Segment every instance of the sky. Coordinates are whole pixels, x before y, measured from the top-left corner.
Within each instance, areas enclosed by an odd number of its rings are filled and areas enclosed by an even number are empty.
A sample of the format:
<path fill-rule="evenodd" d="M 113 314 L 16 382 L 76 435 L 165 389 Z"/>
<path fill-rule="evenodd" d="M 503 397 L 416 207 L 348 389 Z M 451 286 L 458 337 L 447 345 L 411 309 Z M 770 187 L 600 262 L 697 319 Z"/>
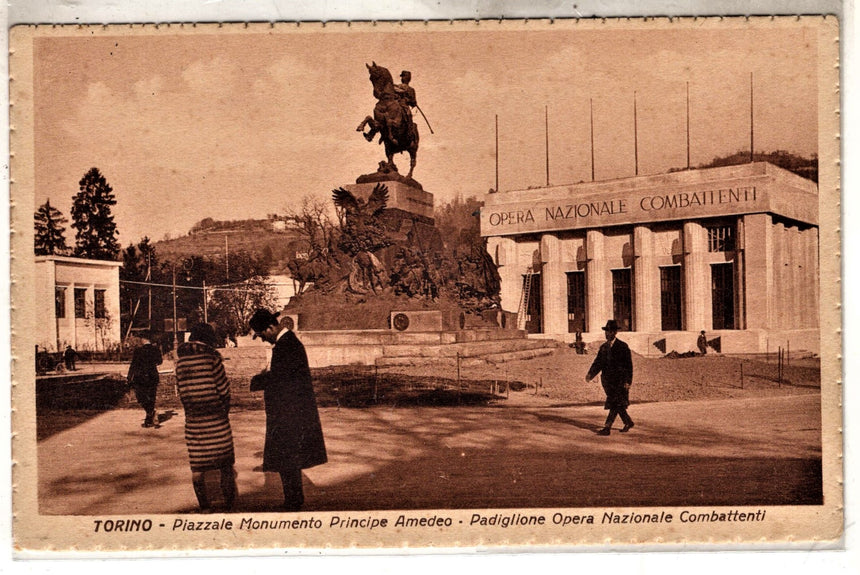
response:
<path fill-rule="evenodd" d="M 590 102 L 593 110 L 595 180 L 632 176 L 635 170 L 633 104 L 635 91 L 640 175 L 686 167 L 686 87 L 689 82 L 691 165 L 749 148 L 750 73 L 754 83 L 755 150 L 787 150 L 807 157 L 817 152 L 817 34 L 809 29 L 702 28 L 633 30 L 562 29 L 511 31 L 487 23 L 465 30 L 436 25 L 405 33 L 395 27 L 261 28 L 251 32 L 179 34 L 176 29 L 135 36 L 111 35 L 37 38 L 34 52 L 36 205 L 49 199 L 67 218 L 82 175 L 97 166 L 113 188 L 118 202 L 113 211 L 123 246 L 147 236 L 156 239 L 185 234 L 198 220 L 259 218 L 297 208 L 305 196 L 328 200 L 332 190 L 376 169 L 384 148 L 365 141 L 354 129 L 375 107 L 365 62 L 388 67 L 396 79 L 403 68 L 411 71 L 418 102 L 435 133 L 415 111 L 421 138 L 414 178 L 440 202 L 484 194 L 495 185 L 495 116 L 499 126 L 499 187 L 503 190 L 546 185 L 546 125 L 549 139 L 549 181 L 554 185 L 591 180 Z M 408 170 L 408 155 L 394 158 L 403 174 Z M 67 242 L 73 243 L 73 230 L 67 225 Z"/>

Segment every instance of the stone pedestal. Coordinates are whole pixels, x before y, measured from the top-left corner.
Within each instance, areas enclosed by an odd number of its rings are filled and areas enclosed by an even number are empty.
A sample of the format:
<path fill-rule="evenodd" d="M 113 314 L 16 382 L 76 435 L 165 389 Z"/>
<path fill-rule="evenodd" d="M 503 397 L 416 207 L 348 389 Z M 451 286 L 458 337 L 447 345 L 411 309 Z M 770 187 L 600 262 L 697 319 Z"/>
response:
<path fill-rule="evenodd" d="M 388 197 L 387 209 L 396 209 L 426 218 L 432 222 L 434 215 L 434 201 L 433 194 L 395 180 L 370 183 L 350 184 L 342 186 L 355 196 L 366 201 L 370 196 L 375 186 L 383 183 L 388 189 Z"/>

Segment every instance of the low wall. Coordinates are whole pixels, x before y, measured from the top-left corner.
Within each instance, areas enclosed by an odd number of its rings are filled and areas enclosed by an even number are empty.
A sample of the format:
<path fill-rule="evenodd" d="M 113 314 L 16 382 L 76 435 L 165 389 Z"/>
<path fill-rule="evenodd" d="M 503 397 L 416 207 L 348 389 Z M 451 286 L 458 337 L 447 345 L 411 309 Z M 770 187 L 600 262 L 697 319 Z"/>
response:
<path fill-rule="evenodd" d="M 513 347 L 520 348 L 522 343 L 527 342 L 524 332 L 515 330 L 489 329 L 469 329 L 457 331 L 416 332 L 400 332 L 389 330 L 296 331 L 296 335 L 305 347 L 310 367 L 315 368 L 339 365 L 375 365 L 378 359 L 390 355 L 398 355 L 397 349 L 411 346 L 438 349 L 456 345 L 480 344 L 495 349 L 492 343 L 496 342 L 503 347 L 505 342 L 514 342 Z M 268 366 L 271 355 L 271 346 L 257 340 L 244 346 L 241 340 L 239 347 L 219 349 L 225 360 L 225 366 L 229 375 L 246 376 L 256 374 Z"/>
<path fill-rule="evenodd" d="M 820 354 L 820 333 L 818 329 L 799 329 L 778 331 L 758 330 L 718 330 L 706 331 L 706 336 L 709 341 L 719 337 L 722 354 L 775 353 L 779 347 L 795 352 L 805 351 L 816 354 Z M 673 331 L 669 332 L 619 332 L 618 337 L 627 343 L 634 352 L 646 356 L 658 356 L 665 355 L 653 344 L 660 340 L 665 340 L 665 354 L 674 351 L 681 353 L 697 351 L 697 340 L 700 332 L 688 331 Z M 603 331 L 584 333 L 583 338 L 586 343 L 604 341 Z M 566 334 L 556 337 L 570 343 L 574 341 L 574 334 Z M 532 334 L 529 338 L 552 338 L 552 336 Z M 714 352 L 709 346 L 708 351 Z"/>

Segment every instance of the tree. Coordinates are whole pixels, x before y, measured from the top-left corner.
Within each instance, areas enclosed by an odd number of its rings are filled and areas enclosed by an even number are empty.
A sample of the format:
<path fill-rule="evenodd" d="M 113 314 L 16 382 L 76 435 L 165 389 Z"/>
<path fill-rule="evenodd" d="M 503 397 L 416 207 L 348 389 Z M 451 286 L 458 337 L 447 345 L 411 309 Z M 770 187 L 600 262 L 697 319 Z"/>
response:
<path fill-rule="evenodd" d="M 75 254 L 82 257 L 94 259 L 113 260 L 119 255 L 120 248 L 117 238 L 117 232 L 111 209 L 116 203 L 112 188 L 97 168 L 92 167 L 79 182 L 80 191 L 73 197 L 72 216 L 73 220 L 72 227 L 76 229 Z"/>
<path fill-rule="evenodd" d="M 155 249 L 148 237 L 144 237 L 137 245 L 131 244 L 122 252 L 123 265 L 120 269 L 120 278 L 122 282 L 120 286 L 121 317 L 121 329 L 124 336 L 128 330 L 130 324 L 139 327 L 143 326 L 150 327 L 141 317 L 147 318 L 150 310 L 142 305 L 148 306 L 149 298 L 152 288 L 141 284 L 153 281 L 153 272 L 158 269 L 158 261 Z"/>
<path fill-rule="evenodd" d="M 45 204 L 39 207 L 34 216 L 35 236 L 34 245 L 35 255 L 65 255 L 69 250 L 64 235 L 65 229 L 63 225 L 68 221 L 59 210 L 50 205 L 50 201 L 46 200 Z"/>
<path fill-rule="evenodd" d="M 277 299 L 274 287 L 266 276 L 253 276 L 241 284 L 226 288 L 218 288 L 212 292 L 209 308 L 210 322 L 216 325 L 219 331 L 227 337 L 248 333 L 249 329 L 248 323 L 255 310 L 261 307 L 272 309 L 277 305 Z"/>
<path fill-rule="evenodd" d="M 299 211 L 288 211 L 284 218 L 287 228 L 295 233 L 300 239 L 293 243 L 294 248 L 288 257 L 287 266 L 292 278 L 299 283 L 297 294 L 302 294 L 308 284 L 326 283 L 327 275 L 331 275 L 331 270 L 340 267 L 337 258 L 337 229 L 329 216 L 328 206 L 324 202 L 306 196 Z"/>

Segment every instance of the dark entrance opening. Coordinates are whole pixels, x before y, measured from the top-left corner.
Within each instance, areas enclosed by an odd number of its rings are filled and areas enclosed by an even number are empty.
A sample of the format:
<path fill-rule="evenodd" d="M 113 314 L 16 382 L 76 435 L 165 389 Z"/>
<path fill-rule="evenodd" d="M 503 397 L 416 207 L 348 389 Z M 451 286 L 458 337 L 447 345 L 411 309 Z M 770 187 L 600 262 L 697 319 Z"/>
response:
<path fill-rule="evenodd" d="M 661 289 L 661 329 L 664 331 L 678 331 L 682 329 L 682 306 L 681 283 L 681 266 L 667 266 L 665 267 L 660 267 Z"/>
<path fill-rule="evenodd" d="M 734 282 L 733 262 L 729 263 L 711 264 L 713 329 L 735 329 Z"/>
<path fill-rule="evenodd" d="M 523 289 L 526 289 L 527 284 L 530 282 L 526 307 L 526 316 L 525 329 L 527 333 L 541 333 L 542 320 L 541 315 L 541 277 L 540 273 L 530 274 L 530 280 L 525 274 L 523 277 Z"/>
<path fill-rule="evenodd" d="M 585 272 L 567 272 L 567 302 L 568 324 L 568 333 L 583 332 L 587 331 L 585 318 L 586 308 L 586 297 Z"/>
<path fill-rule="evenodd" d="M 614 319 L 618 322 L 620 331 L 630 331 L 632 328 L 632 294 L 631 271 L 630 267 L 622 269 L 612 270 L 613 307 Z"/>

